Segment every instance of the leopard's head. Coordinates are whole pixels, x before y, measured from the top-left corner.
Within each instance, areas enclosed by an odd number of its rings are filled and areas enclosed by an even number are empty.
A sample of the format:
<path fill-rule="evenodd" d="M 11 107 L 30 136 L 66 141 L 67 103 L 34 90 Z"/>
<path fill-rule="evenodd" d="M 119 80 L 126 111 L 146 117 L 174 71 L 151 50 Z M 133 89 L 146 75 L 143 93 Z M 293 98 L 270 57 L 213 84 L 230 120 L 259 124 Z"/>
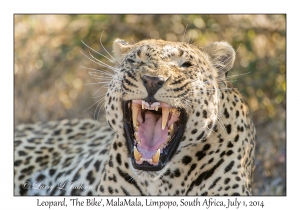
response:
<path fill-rule="evenodd" d="M 217 120 L 219 101 L 219 95 L 218 90 L 225 79 L 225 75 L 232 66 L 235 58 L 235 52 L 232 47 L 225 42 L 217 42 L 202 48 L 186 43 L 157 40 L 145 40 L 132 45 L 118 38 L 112 46 L 117 64 L 114 68 L 115 74 L 109 85 L 105 104 L 107 120 L 118 135 L 124 136 L 126 140 L 127 150 L 132 166 L 136 169 L 146 171 L 159 171 L 165 167 L 176 153 L 184 147 L 195 145 L 210 134 Z"/>

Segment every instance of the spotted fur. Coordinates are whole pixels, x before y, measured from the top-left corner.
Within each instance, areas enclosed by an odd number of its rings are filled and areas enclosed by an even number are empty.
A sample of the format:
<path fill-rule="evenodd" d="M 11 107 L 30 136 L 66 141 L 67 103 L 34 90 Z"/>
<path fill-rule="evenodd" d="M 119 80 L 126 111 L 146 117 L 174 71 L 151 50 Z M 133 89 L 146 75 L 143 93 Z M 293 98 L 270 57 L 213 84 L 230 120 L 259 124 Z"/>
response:
<path fill-rule="evenodd" d="M 255 131 L 246 102 L 238 91 L 226 79 L 227 72 L 231 69 L 235 58 L 235 53 L 231 46 L 224 42 L 217 42 L 202 48 L 186 43 L 174 42 L 169 42 L 161 40 L 147 40 L 131 45 L 118 38 L 114 43 L 113 49 L 117 66 L 110 68 L 115 71 L 105 97 L 105 107 L 107 124 L 90 120 L 76 120 L 17 126 L 15 132 L 15 195 L 22 195 L 199 195 L 251 195 L 251 187 L 255 139 Z M 124 120 L 122 102 L 129 100 L 146 98 L 148 94 L 142 80 L 143 75 L 165 78 L 165 82 L 154 95 L 155 99 L 186 110 L 188 117 L 186 127 L 178 148 L 173 157 L 161 171 L 145 171 L 135 169 L 132 165 L 124 134 Z M 66 188 L 45 189 L 38 188 L 42 184 L 46 186 L 53 186 L 62 185 Z M 92 186 L 92 188 L 80 189 L 73 189 L 71 184 L 76 185 L 82 183 L 84 187 Z M 30 187 L 24 187 L 27 183 L 32 183 Z"/>

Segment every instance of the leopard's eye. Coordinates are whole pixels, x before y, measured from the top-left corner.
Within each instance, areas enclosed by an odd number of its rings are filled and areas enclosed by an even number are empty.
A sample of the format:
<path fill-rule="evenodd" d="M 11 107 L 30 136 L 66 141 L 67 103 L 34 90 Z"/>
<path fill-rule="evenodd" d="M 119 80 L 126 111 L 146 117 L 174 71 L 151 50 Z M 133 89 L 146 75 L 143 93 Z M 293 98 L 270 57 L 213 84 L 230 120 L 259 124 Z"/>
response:
<path fill-rule="evenodd" d="M 135 63 L 135 61 L 129 58 L 126 60 L 130 63 Z"/>
<path fill-rule="evenodd" d="M 185 62 L 180 66 L 186 68 L 187 68 L 193 65 L 192 64 L 190 61 L 187 61 Z"/>

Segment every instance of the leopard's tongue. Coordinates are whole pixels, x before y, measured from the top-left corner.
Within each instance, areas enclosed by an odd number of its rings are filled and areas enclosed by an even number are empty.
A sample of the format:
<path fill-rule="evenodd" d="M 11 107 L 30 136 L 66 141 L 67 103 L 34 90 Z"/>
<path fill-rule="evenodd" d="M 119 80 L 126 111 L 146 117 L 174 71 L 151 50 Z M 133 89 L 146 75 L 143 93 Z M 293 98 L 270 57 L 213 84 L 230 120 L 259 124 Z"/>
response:
<path fill-rule="evenodd" d="M 166 140 L 168 136 L 168 126 L 166 126 L 163 131 L 162 128 L 162 116 L 160 115 L 154 114 L 154 113 L 150 111 L 146 111 L 145 114 L 145 120 L 144 122 L 140 124 L 138 131 L 138 139 L 142 142 L 138 145 L 139 151 L 143 154 L 143 158 L 152 158 L 153 155 L 157 150 Z"/>

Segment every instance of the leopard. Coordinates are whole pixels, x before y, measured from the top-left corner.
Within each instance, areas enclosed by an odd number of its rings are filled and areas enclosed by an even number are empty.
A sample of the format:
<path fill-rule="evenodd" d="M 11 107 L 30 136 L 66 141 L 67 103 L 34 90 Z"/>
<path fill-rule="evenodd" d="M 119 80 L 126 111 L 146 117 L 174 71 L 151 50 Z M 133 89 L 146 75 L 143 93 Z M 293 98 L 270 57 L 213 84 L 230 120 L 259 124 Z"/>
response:
<path fill-rule="evenodd" d="M 74 119 L 59 121 L 42 122 L 31 124 L 22 124 L 15 127 L 14 152 L 14 195 L 85 195 L 109 195 L 156 196 L 160 195 L 179 196 L 187 195 L 198 196 L 221 196 L 252 195 L 252 188 L 256 132 L 247 103 L 242 95 L 229 79 L 228 72 L 232 69 L 237 52 L 226 41 L 217 41 L 202 47 L 189 43 L 150 39 L 143 40 L 136 43 L 129 43 L 122 39 L 116 38 L 113 43 L 111 59 L 115 65 L 109 65 L 93 57 L 94 62 L 109 69 L 110 73 L 106 70 L 98 70 L 99 75 L 109 79 L 104 98 L 105 120 L 85 119 Z"/>

